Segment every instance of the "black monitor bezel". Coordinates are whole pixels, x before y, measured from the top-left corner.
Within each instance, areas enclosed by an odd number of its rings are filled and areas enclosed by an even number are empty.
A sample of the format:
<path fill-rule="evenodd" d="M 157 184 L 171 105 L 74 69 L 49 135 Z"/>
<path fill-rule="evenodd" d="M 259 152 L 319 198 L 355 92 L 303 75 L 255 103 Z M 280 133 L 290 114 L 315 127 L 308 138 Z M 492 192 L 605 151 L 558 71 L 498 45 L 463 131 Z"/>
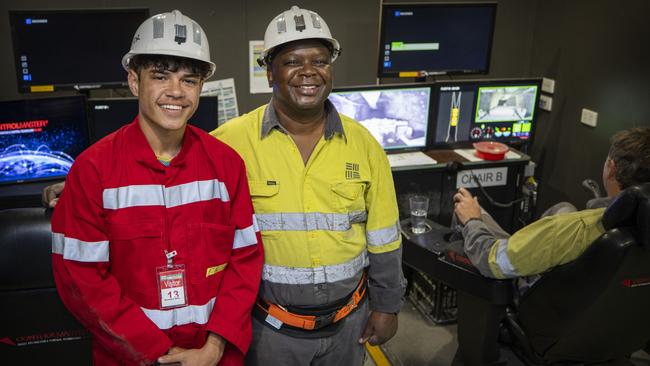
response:
<path fill-rule="evenodd" d="M 85 121 L 85 130 L 86 138 L 88 143 L 84 150 L 91 146 L 92 144 L 90 132 L 89 115 L 87 109 L 87 99 L 85 95 L 70 95 L 68 96 L 47 96 L 36 98 L 17 99 L 0 101 L 0 103 L 14 103 L 18 102 L 31 103 L 47 100 L 49 101 L 59 99 L 81 99 L 81 102 L 85 108 L 82 108 Z M 61 175 L 24 180 L 6 181 L 0 181 L 0 186 L 16 185 L 27 184 L 35 182 L 57 181 L 65 178 L 67 174 L 65 175 Z M 74 157 L 76 161 L 78 155 Z"/>
<path fill-rule="evenodd" d="M 143 13 L 145 19 L 149 18 L 149 8 L 137 7 L 125 7 L 123 8 L 107 8 L 73 9 L 33 9 L 9 10 L 9 23 L 11 34 L 11 38 L 14 66 L 14 71 L 16 74 L 17 89 L 19 93 L 32 94 L 36 92 L 31 90 L 31 86 L 51 86 L 53 90 L 47 90 L 53 92 L 61 90 L 73 90 L 82 91 L 98 89 L 108 89 L 128 86 L 126 72 L 123 81 L 92 82 L 82 83 L 56 84 L 44 84 L 24 86 L 21 76 L 20 70 L 16 56 L 18 52 L 16 41 L 16 28 L 12 22 L 14 15 L 41 14 L 58 14 L 65 13 L 69 14 L 112 13 L 124 12 Z M 125 44 L 124 55 L 128 52 L 130 44 Z"/>
<path fill-rule="evenodd" d="M 451 3 L 447 2 L 435 3 L 397 3 L 383 3 L 380 8 L 379 23 L 379 37 L 377 63 L 377 71 L 376 75 L 381 78 L 399 77 L 400 71 L 387 72 L 383 71 L 383 48 L 382 46 L 385 42 L 385 15 L 388 14 L 387 10 L 391 7 L 450 7 L 490 7 L 494 8 L 492 22 L 492 26 L 490 32 L 490 39 L 488 47 L 486 64 L 484 70 L 402 70 L 405 71 L 420 71 L 425 72 L 417 77 L 421 77 L 441 75 L 461 75 L 484 74 L 489 73 L 491 62 L 492 48 L 494 41 L 494 32 L 496 24 L 497 2 L 467 2 Z"/>
<path fill-rule="evenodd" d="M 426 82 L 428 83 L 406 83 L 361 85 L 345 87 L 337 87 L 332 90 L 332 92 L 354 92 L 380 90 L 400 89 L 413 88 L 429 88 L 429 107 L 427 119 L 427 135 L 425 139 L 425 145 L 420 147 L 403 147 L 392 149 L 384 149 L 386 154 L 390 154 L 406 152 L 425 151 L 428 149 L 431 130 L 431 122 L 435 115 L 433 114 L 434 106 L 433 104 L 434 100 L 433 91 L 432 87 L 435 83 Z"/>
<path fill-rule="evenodd" d="M 528 77 L 524 78 L 481 79 L 467 79 L 451 81 L 439 81 L 433 84 L 432 97 L 433 108 L 436 112 L 432 116 L 430 129 L 436 130 L 438 125 L 438 109 L 440 101 L 440 88 L 447 86 L 455 86 L 463 84 L 468 85 L 476 85 L 476 93 L 479 87 L 492 86 L 536 85 L 538 87 L 534 104 L 535 107 L 532 119 L 531 135 L 529 139 L 525 140 L 504 142 L 503 140 L 498 141 L 510 146 L 519 149 L 525 149 L 533 143 L 535 139 L 540 110 L 539 105 L 539 100 L 542 92 L 541 88 L 542 78 L 533 78 Z M 450 143 L 435 141 L 435 132 L 428 135 L 427 145 L 431 149 L 446 149 L 471 148 L 474 141 L 466 141 Z M 475 118 L 477 105 L 476 104 L 478 96 L 476 94 L 472 108 L 472 118 Z M 488 139 L 480 141 L 490 141 Z"/>
<path fill-rule="evenodd" d="M 94 108 L 97 104 L 133 103 L 138 104 L 138 97 L 109 97 L 107 98 L 89 98 L 86 102 L 87 112 L 86 110 L 89 128 L 90 144 L 94 144 L 105 136 L 99 137 L 96 136 L 96 124 Z M 199 105 L 198 109 L 205 99 L 214 99 L 214 102 L 217 107 L 217 114 L 215 117 L 215 123 L 213 130 L 217 128 L 218 124 L 218 102 L 219 104 L 218 96 L 214 95 L 203 95 L 199 97 Z M 137 113 L 128 121 L 124 123 L 129 123 L 136 117 Z M 204 130 L 195 124 L 191 124 L 194 126 Z M 192 121 L 192 116 L 188 122 Z M 209 133 L 210 131 L 205 131 Z"/>

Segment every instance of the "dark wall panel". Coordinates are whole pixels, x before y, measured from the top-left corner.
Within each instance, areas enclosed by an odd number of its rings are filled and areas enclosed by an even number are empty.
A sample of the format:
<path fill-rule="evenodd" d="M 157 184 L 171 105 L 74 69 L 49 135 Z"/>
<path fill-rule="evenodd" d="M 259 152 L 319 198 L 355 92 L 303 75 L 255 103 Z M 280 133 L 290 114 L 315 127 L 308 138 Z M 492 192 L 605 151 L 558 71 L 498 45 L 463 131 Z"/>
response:
<path fill-rule="evenodd" d="M 541 178 L 540 209 L 562 200 L 572 201 L 579 208 L 583 207 L 588 195 L 580 188 L 580 182 L 587 177 L 601 182 L 603 162 L 607 154 L 610 136 L 617 131 L 634 126 L 650 126 L 650 67 L 650 54 L 647 49 L 650 44 L 650 29 L 647 25 L 647 16 L 650 12 L 650 2 L 639 0 L 621 2 L 612 0 L 584 1 L 545 0 L 539 2 L 535 24 L 532 56 L 531 73 L 550 77 L 556 80 L 556 91 L 553 97 L 553 111 L 545 115 L 542 123 L 538 125 L 538 139 L 532 151 L 532 156 L 539 165 L 538 174 Z M 599 112 L 598 125 L 594 128 L 579 123 L 582 107 Z"/>

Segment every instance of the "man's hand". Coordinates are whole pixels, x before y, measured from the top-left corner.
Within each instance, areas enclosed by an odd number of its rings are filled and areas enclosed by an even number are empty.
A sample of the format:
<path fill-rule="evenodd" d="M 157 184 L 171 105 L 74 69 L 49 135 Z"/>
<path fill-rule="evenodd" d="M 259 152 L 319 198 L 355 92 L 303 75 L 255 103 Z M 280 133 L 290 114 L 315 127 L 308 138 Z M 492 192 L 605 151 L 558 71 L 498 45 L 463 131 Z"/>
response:
<path fill-rule="evenodd" d="M 370 345 L 374 346 L 383 344 L 393 337 L 396 333 L 398 326 L 398 318 L 396 314 L 386 313 L 376 311 L 372 311 L 369 317 L 364 331 L 362 336 L 358 342 L 362 344 L 368 341 Z"/>
<path fill-rule="evenodd" d="M 181 347 L 175 346 L 173 346 L 168 352 L 167 354 L 170 355 L 182 352 L 187 351 L 187 349 Z"/>
<path fill-rule="evenodd" d="M 42 206 L 50 208 L 54 208 L 57 202 L 58 202 L 58 198 L 64 189 L 65 182 L 59 182 L 61 183 L 56 183 L 48 186 L 43 189 L 42 196 Z"/>
<path fill-rule="evenodd" d="M 161 364 L 178 364 L 182 366 L 212 366 L 217 365 L 222 358 L 226 342 L 222 337 L 214 333 L 210 333 L 204 346 L 200 349 L 193 349 L 185 350 L 179 347 L 172 347 L 166 356 L 162 356 L 157 360 Z"/>
<path fill-rule="evenodd" d="M 455 210 L 454 211 L 458 218 L 461 224 L 465 225 L 469 220 L 474 218 L 479 219 L 481 218 L 481 209 L 479 204 L 477 198 L 472 196 L 465 188 L 460 188 L 457 193 L 453 197 Z"/>

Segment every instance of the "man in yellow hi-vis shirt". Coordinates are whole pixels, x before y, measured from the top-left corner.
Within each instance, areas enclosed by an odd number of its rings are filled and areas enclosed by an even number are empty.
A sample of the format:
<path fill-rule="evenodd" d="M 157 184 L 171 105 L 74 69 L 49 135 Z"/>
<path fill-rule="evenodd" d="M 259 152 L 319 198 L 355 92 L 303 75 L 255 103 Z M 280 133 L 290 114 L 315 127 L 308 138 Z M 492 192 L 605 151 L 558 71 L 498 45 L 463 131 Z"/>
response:
<path fill-rule="evenodd" d="M 262 285 L 254 316 L 254 339 L 247 358 L 247 365 L 361 365 L 365 357 L 363 343 L 380 344 L 391 338 L 397 330 L 397 315 L 403 302 L 404 284 L 401 267 L 401 242 L 398 226 L 398 212 L 392 176 L 384 151 L 368 131 L 357 122 L 339 113 L 327 98 L 332 88 L 332 63 L 340 53 L 339 43 L 333 39 L 325 22 L 318 14 L 295 6 L 272 19 L 265 34 L 265 50 L 260 61 L 266 68 L 273 95 L 270 103 L 225 124 L 211 133 L 238 151 L 245 161 L 258 225 L 263 237 L 265 256 Z"/>

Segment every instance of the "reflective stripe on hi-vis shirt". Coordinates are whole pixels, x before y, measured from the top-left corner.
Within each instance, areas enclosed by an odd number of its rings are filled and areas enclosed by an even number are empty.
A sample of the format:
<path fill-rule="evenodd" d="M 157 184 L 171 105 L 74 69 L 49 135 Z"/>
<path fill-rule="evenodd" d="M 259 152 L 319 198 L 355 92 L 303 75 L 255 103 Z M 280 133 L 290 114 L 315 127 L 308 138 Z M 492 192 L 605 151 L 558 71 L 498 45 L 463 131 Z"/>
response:
<path fill-rule="evenodd" d="M 263 268 L 263 280 L 274 283 L 289 284 L 293 285 L 298 284 L 308 284 L 331 283 L 351 278 L 358 274 L 362 269 L 369 265 L 369 259 L 366 251 L 363 251 L 359 256 L 347 262 L 340 264 L 316 267 L 314 268 L 302 268 L 278 266 L 265 264 Z"/>
<path fill-rule="evenodd" d="M 109 262 L 109 242 L 107 241 L 89 242 L 69 237 L 65 237 L 63 233 L 52 233 L 52 253 L 62 255 L 64 259 L 82 262 Z"/>
<path fill-rule="evenodd" d="M 216 180 L 196 181 L 169 187 L 165 187 L 161 185 L 133 185 L 107 189 L 103 190 L 103 207 L 106 209 L 118 209 L 141 206 L 164 206 L 169 208 L 187 204 L 215 199 L 219 199 L 224 202 L 229 202 L 229 196 L 225 184 Z"/>
<path fill-rule="evenodd" d="M 351 224 L 365 222 L 367 219 L 367 212 L 363 211 L 356 211 L 345 214 L 335 213 L 310 212 L 272 213 L 256 214 L 258 224 L 261 231 L 307 231 L 318 230 L 341 231 L 346 231 L 351 228 Z"/>
<path fill-rule="evenodd" d="M 239 230 L 235 230 L 233 245 L 233 249 L 243 248 L 244 247 L 257 244 L 257 240 L 255 228 L 255 223 L 247 228 Z M 252 220 L 255 220 L 254 216 Z"/>
<path fill-rule="evenodd" d="M 255 232 L 259 232 L 260 230 L 257 220 L 256 216 L 257 215 L 253 214 L 253 224 L 254 230 Z"/>
<path fill-rule="evenodd" d="M 166 310 L 161 310 L 141 308 L 146 316 L 161 329 L 169 329 L 173 327 L 192 323 L 201 324 L 206 324 L 208 321 L 213 308 L 216 298 L 212 297 L 205 305 L 190 305 L 183 307 Z"/>
<path fill-rule="evenodd" d="M 518 277 L 516 272 L 507 255 L 507 246 L 508 240 L 498 239 L 498 245 L 495 258 L 495 261 L 499 269 L 504 276 L 509 277 Z"/>
<path fill-rule="evenodd" d="M 399 234 L 398 223 L 384 228 L 373 230 L 368 230 L 366 234 L 367 241 L 368 245 L 373 246 L 380 246 L 384 245 L 389 244 L 399 239 Z"/>

